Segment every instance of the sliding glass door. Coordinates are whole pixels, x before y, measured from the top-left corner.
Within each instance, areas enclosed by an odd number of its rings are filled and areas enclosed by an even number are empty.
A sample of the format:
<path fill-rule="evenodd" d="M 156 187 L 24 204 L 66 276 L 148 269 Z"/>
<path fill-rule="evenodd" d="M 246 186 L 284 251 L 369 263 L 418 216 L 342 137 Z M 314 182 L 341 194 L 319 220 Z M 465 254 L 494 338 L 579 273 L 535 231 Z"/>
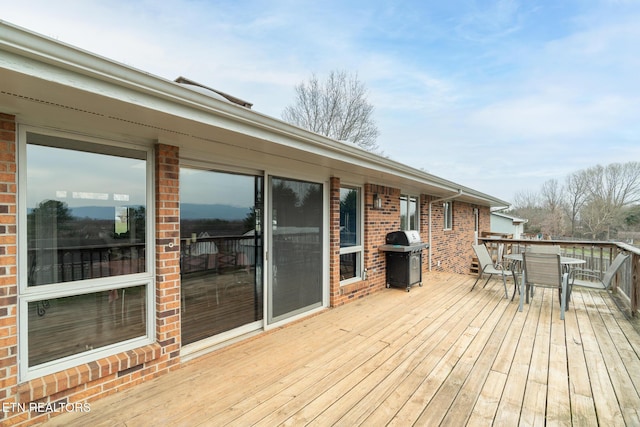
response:
<path fill-rule="evenodd" d="M 259 321 L 263 319 L 262 246 L 262 227 L 263 177 L 188 168 L 182 167 L 180 174 L 180 244 L 182 339 L 183 344 L 188 344 Z"/>
<path fill-rule="evenodd" d="M 260 328 L 266 301 L 267 323 L 275 323 L 323 305 L 323 184 L 276 177 L 269 178 L 269 215 L 264 214 L 263 177 L 183 167 L 180 173 L 180 255 L 182 326 L 182 343 L 188 344 L 233 330 L 242 332 L 253 327 Z M 269 234 L 268 257 L 263 256 L 263 231 Z M 263 261 L 268 259 L 268 272 L 263 276 Z M 263 226 L 263 218 L 267 218 L 268 226 Z"/>
<path fill-rule="evenodd" d="M 270 323 L 284 319 L 322 305 L 323 289 L 322 277 L 323 213 L 323 184 L 273 177 L 270 181 L 271 210 L 270 285 L 268 303 L 269 310 L 268 317 Z"/>

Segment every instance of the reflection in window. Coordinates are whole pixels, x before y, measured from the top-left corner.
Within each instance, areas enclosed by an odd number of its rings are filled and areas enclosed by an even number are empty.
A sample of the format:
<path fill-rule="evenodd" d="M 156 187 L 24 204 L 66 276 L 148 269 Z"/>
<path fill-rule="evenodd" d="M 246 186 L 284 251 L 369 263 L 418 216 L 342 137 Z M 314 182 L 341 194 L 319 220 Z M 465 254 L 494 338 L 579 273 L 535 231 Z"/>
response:
<path fill-rule="evenodd" d="M 414 196 L 405 195 L 401 195 L 400 200 L 400 212 L 401 230 L 419 230 L 418 217 L 418 198 Z"/>
<path fill-rule="evenodd" d="M 341 281 L 360 277 L 361 271 L 362 249 L 361 226 L 361 204 L 360 189 L 352 187 L 342 187 L 340 190 L 340 279 Z"/>
<path fill-rule="evenodd" d="M 28 318 L 29 366 L 37 365 L 89 350 L 99 349 L 108 345 L 145 335 L 146 329 L 146 299 L 144 286 L 130 288 L 114 289 L 95 293 L 28 302 Z"/>
<path fill-rule="evenodd" d="M 263 319 L 262 245 L 263 177 L 181 167 L 180 172 L 180 229 L 181 243 L 180 250 L 182 321 L 182 344 L 189 344 Z"/>
<path fill-rule="evenodd" d="M 354 246 L 359 244 L 360 237 L 359 234 L 360 222 L 358 214 L 359 190 L 354 188 L 340 188 L 340 246 L 343 247 Z"/>
<path fill-rule="evenodd" d="M 322 305 L 323 300 L 322 265 L 323 184 L 273 177 L 271 183 L 272 210 L 271 215 L 272 222 L 271 271 L 271 287 L 269 321 L 273 323 Z"/>
<path fill-rule="evenodd" d="M 147 214 L 148 198 L 148 176 L 150 152 L 143 149 L 132 149 L 25 131 L 21 136 L 20 174 L 26 185 L 20 189 L 20 197 L 25 200 L 26 212 L 21 212 L 20 241 L 27 243 L 20 247 L 20 316 L 27 332 L 20 337 L 20 374 L 23 379 L 57 370 L 61 367 L 53 362 L 68 363 L 70 357 L 79 362 L 93 360 L 107 348 L 113 353 L 133 348 L 150 342 L 153 330 L 148 321 L 152 307 L 148 297 L 153 279 L 147 268 L 146 259 L 149 249 L 146 236 L 150 220 Z M 107 277 L 118 278 L 106 282 Z"/>
<path fill-rule="evenodd" d="M 359 259 L 360 253 L 347 253 L 343 254 L 340 254 L 340 281 L 351 279 L 360 276 L 359 267 Z"/>
<path fill-rule="evenodd" d="M 32 286 L 143 272 L 145 268 L 146 173 L 144 166 L 144 153 L 129 151 L 135 158 L 101 153 L 92 153 L 29 143 L 27 147 L 27 226 L 28 285 Z M 30 141 L 64 144 L 65 140 L 58 138 L 45 138 L 29 134 Z"/>

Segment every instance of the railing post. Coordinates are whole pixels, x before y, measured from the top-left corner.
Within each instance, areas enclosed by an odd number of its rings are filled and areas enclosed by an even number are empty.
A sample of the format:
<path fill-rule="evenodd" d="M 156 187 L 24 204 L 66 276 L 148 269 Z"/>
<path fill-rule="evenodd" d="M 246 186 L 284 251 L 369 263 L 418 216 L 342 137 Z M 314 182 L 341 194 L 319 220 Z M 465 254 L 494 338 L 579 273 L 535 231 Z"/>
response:
<path fill-rule="evenodd" d="M 632 252 L 631 257 L 631 278 L 630 303 L 631 313 L 632 317 L 637 317 L 639 304 L 640 291 L 640 256 Z"/>

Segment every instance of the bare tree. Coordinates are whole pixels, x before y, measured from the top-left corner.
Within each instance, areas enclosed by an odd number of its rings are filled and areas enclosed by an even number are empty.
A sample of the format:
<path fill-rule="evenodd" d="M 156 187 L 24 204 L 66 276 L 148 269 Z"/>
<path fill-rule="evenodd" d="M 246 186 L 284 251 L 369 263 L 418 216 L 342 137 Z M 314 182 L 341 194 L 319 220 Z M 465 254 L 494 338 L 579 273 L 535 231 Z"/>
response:
<path fill-rule="evenodd" d="M 593 237 L 600 237 L 609 239 L 611 228 L 622 225 L 624 221 L 624 208 L 640 201 L 640 162 L 629 162 L 624 164 L 616 163 L 610 164 L 605 167 L 599 165 L 586 170 L 585 177 L 587 179 L 588 201 L 582 215 L 582 221 Z"/>
<path fill-rule="evenodd" d="M 541 231 L 546 235 L 555 236 L 559 236 L 563 235 L 565 229 L 564 224 L 564 215 L 562 207 L 563 203 L 563 191 L 557 180 L 551 179 L 544 183 L 541 190 L 542 206 L 544 213 L 543 221 L 541 225 Z"/>
<path fill-rule="evenodd" d="M 587 170 L 589 173 L 589 190 L 592 197 L 605 201 L 616 208 L 640 201 L 640 162 L 629 162 L 624 164 L 616 163 L 610 164 L 605 167 L 599 165 Z"/>
<path fill-rule="evenodd" d="M 611 239 L 617 230 L 631 230 L 638 227 L 640 220 L 635 217 L 640 210 L 640 162 L 628 162 L 623 164 L 615 163 L 604 166 L 600 165 L 575 172 L 567 177 L 562 189 L 554 179 L 544 183 L 539 193 L 529 191 L 516 193 L 514 199 L 513 210 L 517 215 L 529 219 L 526 228 L 529 233 L 543 232 L 558 235 L 563 235 L 563 221 L 568 220 L 571 225 L 571 237 L 578 237 L 582 234 L 592 239 Z M 564 210 L 564 214 L 560 213 L 560 205 Z"/>
<path fill-rule="evenodd" d="M 520 217 L 528 219 L 528 221 L 525 225 L 525 232 L 535 234 L 541 232 L 544 215 L 540 194 L 527 190 L 522 191 L 518 192 L 514 195 L 513 212 Z"/>
<path fill-rule="evenodd" d="M 601 199 L 592 199 L 587 202 L 583 208 L 581 214 L 581 223 L 588 234 L 593 240 L 600 239 L 609 240 L 611 227 L 615 222 L 615 211 L 611 209 L 611 206 Z"/>
<path fill-rule="evenodd" d="M 565 211 L 571 225 L 571 236 L 575 238 L 576 232 L 576 228 L 580 210 L 581 210 L 587 200 L 587 188 L 588 184 L 585 171 L 578 171 L 568 176 L 565 182 L 564 191 L 566 196 Z"/>
<path fill-rule="evenodd" d="M 314 73 L 308 81 L 295 86 L 296 97 L 295 102 L 284 110 L 282 114 L 283 120 L 316 133 L 341 141 L 351 142 L 369 151 L 380 152 L 376 140 L 379 133 L 373 117 L 373 106 L 367 101 L 367 90 L 365 86 L 358 78 L 357 74 L 349 75 L 343 71 L 332 71 L 326 80 L 321 82 Z"/>
<path fill-rule="evenodd" d="M 513 205 L 514 209 L 518 210 L 522 210 L 535 209 L 539 208 L 541 203 L 539 194 L 528 190 L 523 190 L 516 193 L 514 197 L 514 201 Z"/>

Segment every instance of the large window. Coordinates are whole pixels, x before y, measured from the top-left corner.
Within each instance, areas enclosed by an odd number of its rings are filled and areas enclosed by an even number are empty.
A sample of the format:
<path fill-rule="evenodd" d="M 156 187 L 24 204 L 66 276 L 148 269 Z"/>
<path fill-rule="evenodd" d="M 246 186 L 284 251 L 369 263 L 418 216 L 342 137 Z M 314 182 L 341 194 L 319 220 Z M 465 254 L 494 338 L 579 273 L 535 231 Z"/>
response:
<path fill-rule="evenodd" d="M 418 213 L 418 197 L 403 194 L 400 198 L 400 208 L 401 230 L 419 230 Z"/>
<path fill-rule="evenodd" d="M 360 278 L 361 274 L 361 269 L 363 249 L 362 244 L 361 207 L 361 192 L 359 188 L 349 187 L 342 187 L 340 190 L 340 277 L 341 281 Z"/>
<path fill-rule="evenodd" d="M 148 209 L 151 204 L 148 188 L 150 151 L 143 149 L 133 149 L 63 136 L 24 131 L 21 135 L 20 160 L 19 284 L 20 326 L 26 332 L 20 335 L 21 379 L 52 372 L 70 364 L 84 362 L 151 341 L 152 331 L 148 318 L 151 314 L 150 288 L 152 276 L 149 259 L 152 224 Z"/>

